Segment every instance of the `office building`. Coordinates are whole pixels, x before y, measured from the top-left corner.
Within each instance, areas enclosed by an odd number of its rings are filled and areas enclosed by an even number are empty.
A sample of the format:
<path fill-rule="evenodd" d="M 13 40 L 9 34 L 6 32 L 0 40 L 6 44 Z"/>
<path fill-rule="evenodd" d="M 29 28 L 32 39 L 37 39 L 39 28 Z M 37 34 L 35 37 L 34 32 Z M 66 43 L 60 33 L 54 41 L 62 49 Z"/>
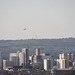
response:
<path fill-rule="evenodd" d="M 59 54 L 59 59 L 66 59 L 70 61 L 75 61 L 75 54 L 71 53 L 61 53 L 63 54 Z"/>
<path fill-rule="evenodd" d="M 73 61 L 75 61 L 75 54 L 71 53 L 66 54 L 68 55 L 68 60 Z"/>
<path fill-rule="evenodd" d="M 36 55 L 39 56 L 40 54 L 40 49 L 36 49 Z"/>
<path fill-rule="evenodd" d="M 12 61 L 14 64 L 14 66 L 19 66 L 19 51 L 16 53 L 10 53 L 9 57 L 9 61 Z"/>
<path fill-rule="evenodd" d="M 20 66 L 21 66 L 25 65 L 24 60 L 25 56 L 24 58 L 24 54 L 25 53 L 21 52 L 19 54 L 19 62 Z"/>
<path fill-rule="evenodd" d="M 40 54 L 40 49 L 36 49 L 36 55 L 34 55 L 34 64 L 37 65 L 42 65 L 43 64 L 42 57 Z"/>
<path fill-rule="evenodd" d="M 73 62 L 73 67 L 75 67 L 75 62 Z"/>
<path fill-rule="evenodd" d="M 53 68 L 53 60 L 51 59 L 44 59 L 44 68 L 45 70 L 49 70 L 49 69 Z"/>
<path fill-rule="evenodd" d="M 14 63 L 11 61 L 7 60 L 3 60 L 3 68 L 10 67 L 14 66 Z"/>
<path fill-rule="evenodd" d="M 26 66 L 29 62 L 29 50 L 25 48 L 22 48 L 22 52 L 24 55 L 24 63 Z"/>
<path fill-rule="evenodd" d="M 66 69 L 64 68 L 69 68 L 69 61 L 65 59 L 57 59 L 57 68 L 59 68 L 64 69 L 62 68 Z"/>
<path fill-rule="evenodd" d="M 30 56 L 29 55 L 30 64 L 32 64 L 33 66 L 34 60 L 34 55 Z"/>
<path fill-rule="evenodd" d="M 59 54 L 59 59 L 68 59 L 68 57 L 66 53 L 61 53 L 63 54 Z"/>
<path fill-rule="evenodd" d="M 34 55 L 34 63 L 41 63 L 41 59 L 42 60 L 41 56 Z"/>
<path fill-rule="evenodd" d="M 29 62 L 29 50 L 25 48 L 22 48 L 22 52 L 19 52 L 19 51 L 16 53 L 10 53 L 9 57 L 9 61 L 11 61 L 15 64 L 12 66 L 23 66 L 24 64 L 24 66 L 28 64 Z"/>

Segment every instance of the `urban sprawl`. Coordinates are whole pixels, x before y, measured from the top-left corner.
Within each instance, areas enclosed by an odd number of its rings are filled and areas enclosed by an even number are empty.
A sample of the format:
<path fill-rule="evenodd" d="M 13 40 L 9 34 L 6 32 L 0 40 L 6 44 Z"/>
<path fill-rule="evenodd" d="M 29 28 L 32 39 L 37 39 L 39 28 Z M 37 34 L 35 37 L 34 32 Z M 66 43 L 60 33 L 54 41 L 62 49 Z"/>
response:
<path fill-rule="evenodd" d="M 50 54 L 42 53 L 44 52 L 40 49 L 36 49 L 36 54 L 34 55 L 29 56 L 29 49 L 25 48 L 24 49 L 23 47 L 21 52 L 19 51 L 18 51 L 15 53 L 10 53 L 9 56 L 9 60 L 6 60 L 2 59 L 1 55 L 2 55 L 0 51 L 0 75 L 66 75 L 65 73 L 73 71 L 75 71 L 75 54 L 73 53 L 65 53 L 59 54 L 59 55 L 58 57 L 49 55 Z"/>

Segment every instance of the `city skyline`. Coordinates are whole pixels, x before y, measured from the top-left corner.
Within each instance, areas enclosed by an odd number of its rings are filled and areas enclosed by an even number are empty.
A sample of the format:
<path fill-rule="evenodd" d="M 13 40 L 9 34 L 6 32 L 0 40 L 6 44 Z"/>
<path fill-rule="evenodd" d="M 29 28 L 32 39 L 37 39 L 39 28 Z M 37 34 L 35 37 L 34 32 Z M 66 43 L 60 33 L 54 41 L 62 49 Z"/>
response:
<path fill-rule="evenodd" d="M 34 0 L 12 0 L 14 1 L 8 0 L 1 0 L 0 3 L 0 40 L 5 39 L 5 40 L 12 39 L 10 40 L 21 39 L 38 39 L 51 38 L 49 39 L 54 38 L 61 38 L 74 37 L 75 39 L 75 21 L 74 23 L 75 17 L 75 9 L 74 11 L 75 7 L 75 0 L 60 0 L 62 1 L 58 0 L 46 0 L 48 1 L 44 0 L 43 1 L 41 0 L 36 1 Z"/>

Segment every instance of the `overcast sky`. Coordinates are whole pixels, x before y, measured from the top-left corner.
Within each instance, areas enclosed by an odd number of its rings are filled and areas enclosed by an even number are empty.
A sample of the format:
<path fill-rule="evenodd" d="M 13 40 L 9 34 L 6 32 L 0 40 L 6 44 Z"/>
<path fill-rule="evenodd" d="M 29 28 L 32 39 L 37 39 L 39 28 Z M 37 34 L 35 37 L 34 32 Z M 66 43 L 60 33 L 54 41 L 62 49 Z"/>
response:
<path fill-rule="evenodd" d="M 30 39 L 34 38 L 38 39 L 47 38 L 60 38 L 75 37 L 75 0 L 0 0 L 0 39 Z M 24 28 L 27 28 L 25 31 Z"/>

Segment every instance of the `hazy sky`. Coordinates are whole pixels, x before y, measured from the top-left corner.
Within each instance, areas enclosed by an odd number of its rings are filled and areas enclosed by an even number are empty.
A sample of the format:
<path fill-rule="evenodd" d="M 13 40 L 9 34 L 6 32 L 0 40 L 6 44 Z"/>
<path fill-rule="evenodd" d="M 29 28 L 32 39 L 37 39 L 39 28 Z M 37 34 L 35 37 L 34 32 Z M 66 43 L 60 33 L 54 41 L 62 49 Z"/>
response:
<path fill-rule="evenodd" d="M 75 37 L 75 0 L 0 0 L 0 39 L 24 39 L 39 38 L 37 39 L 42 38 L 40 39 L 45 38 L 62 38 L 71 37 Z M 24 28 L 27 28 L 27 30 L 24 30 Z"/>

